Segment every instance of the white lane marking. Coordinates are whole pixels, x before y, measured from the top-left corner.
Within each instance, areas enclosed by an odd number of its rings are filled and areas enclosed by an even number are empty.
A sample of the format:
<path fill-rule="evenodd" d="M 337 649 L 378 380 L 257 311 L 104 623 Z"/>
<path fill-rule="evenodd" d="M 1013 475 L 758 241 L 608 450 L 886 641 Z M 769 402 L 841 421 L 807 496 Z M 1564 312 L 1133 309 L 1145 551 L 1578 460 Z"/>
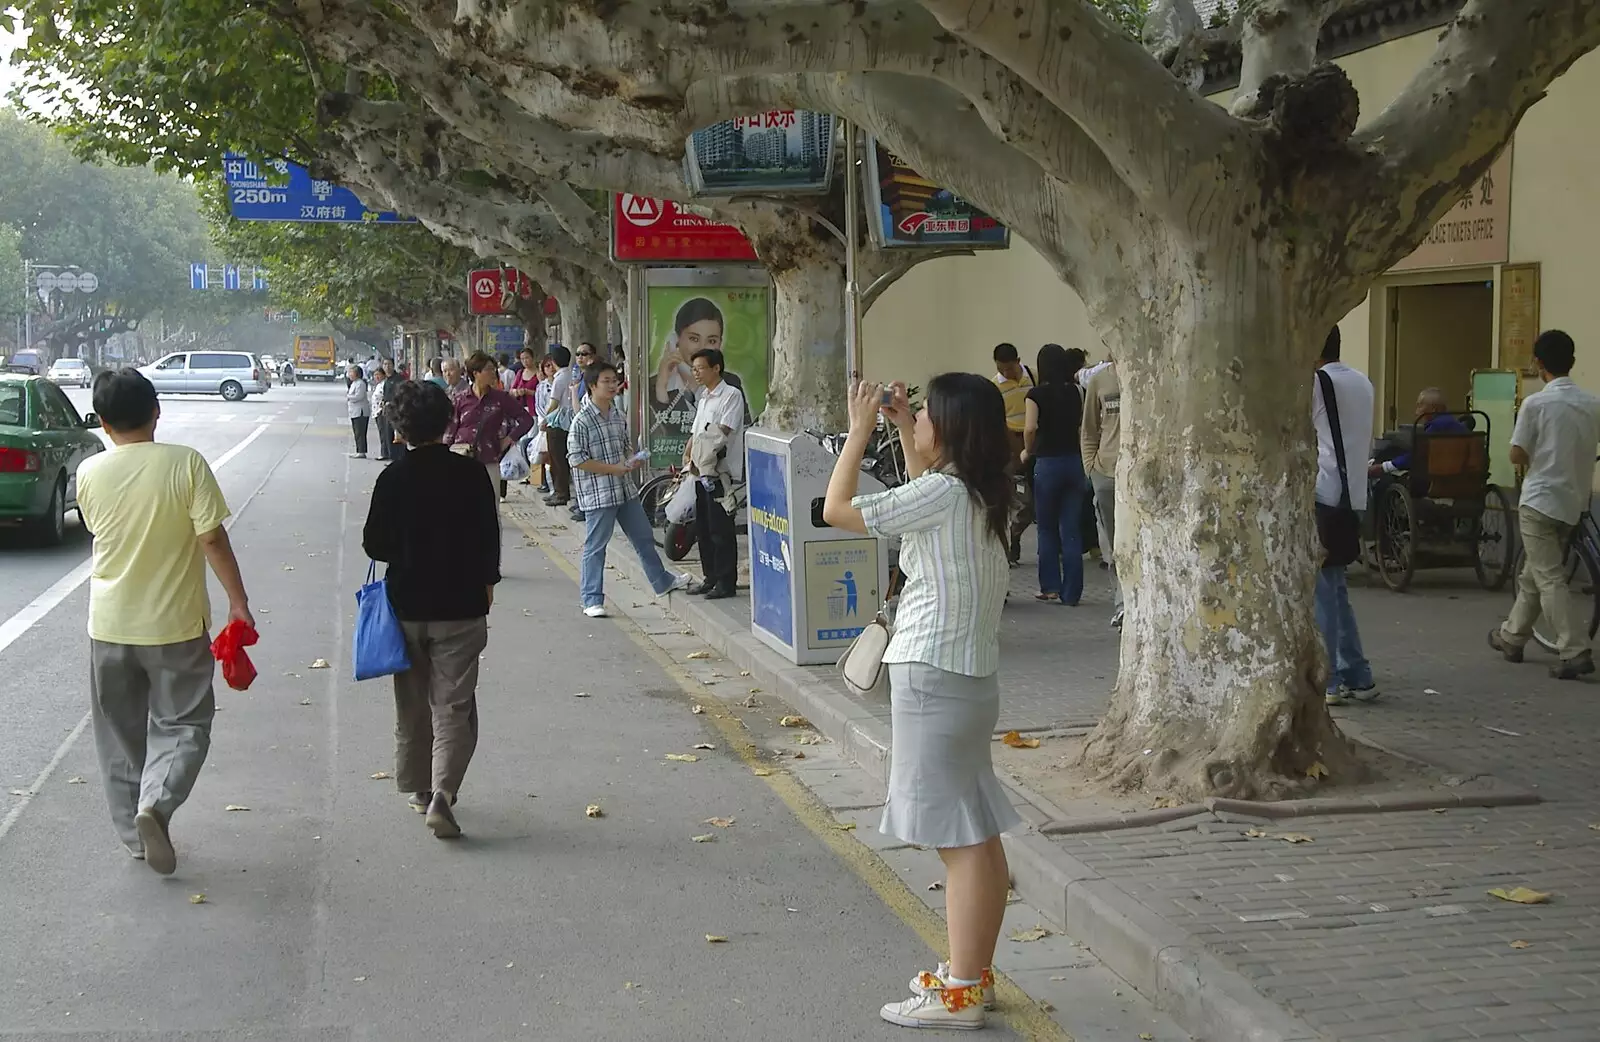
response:
<path fill-rule="evenodd" d="M 7 648 L 47 615 L 88 579 L 93 564 L 92 555 L 0 626 L 0 653 Z M 93 711 L 84 714 L 28 789 L 29 795 L 21 798 L 0 823 L 0 840 L 8 833 L 33 797 L 38 794 L 88 725 Z M 269 427 L 262 425 L 212 463 L 213 470 L 220 470 L 266 431 Z"/>

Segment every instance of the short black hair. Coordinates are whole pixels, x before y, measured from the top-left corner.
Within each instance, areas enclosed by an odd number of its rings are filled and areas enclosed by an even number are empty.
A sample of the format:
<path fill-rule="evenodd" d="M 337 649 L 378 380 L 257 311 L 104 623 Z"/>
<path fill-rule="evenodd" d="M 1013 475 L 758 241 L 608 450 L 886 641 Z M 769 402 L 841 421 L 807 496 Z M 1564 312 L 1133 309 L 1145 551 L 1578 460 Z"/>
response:
<path fill-rule="evenodd" d="M 724 353 L 719 349 L 707 347 L 696 351 L 690 358 L 691 363 L 696 360 L 704 359 L 708 366 L 715 366 L 720 373 L 725 367 Z"/>
<path fill-rule="evenodd" d="M 572 357 L 570 350 L 563 345 L 559 344 L 549 346 L 549 357 L 553 358 L 561 368 L 565 368 L 571 365 Z"/>
<path fill-rule="evenodd" d="M 136 369 L 124 368 L 116 371 L 106 370 L 96 376 L 92 385 L 92 401 L 95 411 L 106 429 L 121 432 L 138 431 L 150 425 L 156 418 L 158 411 L 158 396 L 152 383 Z"/>
<path fill-rule="evenodd" d="M 576 353 L 581 353 L 586 349 L 593 355 L 597 357 L 599 353 L 592 342 L 584 341 L 577 345 Z"/>
<path fill-rule="evenodd" d="M 1020 361 L 1020 355 L 1015 345 L 1008 343 L 1000 343 L 993 350 L 993 360 L 998 363 L 1008 363 Z"/>
<path fill-rule="evenodd" d="M 609 371 L 617 374 L 620 381 L 621 377 L 620 370 L 612 363 L 602 360 L 593 363 L 584 369 L 584 376 L 587 387 L 593 387 L 603 373 Z"/>
<path fill-rule="evenodd" d="M 1321 362 L 1339 362 L 1341 355 L 1342 336 L 1339 327 L 1335 324 L 1328 335 L 1321 352 L 1320 358 Z"/>
<path fill-rule="evenodd" d="M 1575 343 L 1572 337 L 1563 331 L 1551 329 L 1542 333 L 1536 341 L 1533 350 L 1533 356 L 1548 372 L 1558 377 L 1569 375 L 1575 363 Z"/>
<path fill-rule="evenodd" d="M 453 403 L 445 390 L 432 383 L 407 380 L 391 391 L 384 411 L 404 442 L 412 446 L 429 444 L 442 438 L 453 415 Z"/>

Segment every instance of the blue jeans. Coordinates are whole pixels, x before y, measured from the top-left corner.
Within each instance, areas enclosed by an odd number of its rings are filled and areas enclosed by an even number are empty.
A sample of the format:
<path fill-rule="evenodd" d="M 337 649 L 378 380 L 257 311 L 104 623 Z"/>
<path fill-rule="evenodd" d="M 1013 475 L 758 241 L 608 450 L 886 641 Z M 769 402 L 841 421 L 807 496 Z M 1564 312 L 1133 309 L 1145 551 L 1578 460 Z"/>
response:
<path fill-rule="evenodd" d="M 1370 665 L 1364 654 L 1355 618 L 1349 602 L 1345 567 L 1330 567 L 1319 570 L 1315 591 L 1315 611 L 1317 623 L 1322 633 L 1330 664 L 1330 673 L 1327 683 L 1327 692 L 1335 692 L 1341 684 L 1358 691 L 1373 687 L 1374 681 Z"/>
<path fill-rule="evenodd" d="M 607 547 L 616 525 L 620 525 L 639 558 L 653 589 L 658 595 L 666 592 L 674 580 L 661 561 L 649 521 L 638 500 L 630 499 L 619 507 L 590 508 L 585 510 L 586 536 L 582 555 L 580 589 L 582 606 L 586 608 L 604 603 L 603 582 Z"/>
<path fill-rule="evenodd" d="M 1036 461 L 1033 480 L 1039 556 L 1038 573 L 1041 592 L 1058 595 L 1065 604 L 1076 604 L 1081 600 L 1084 582 L 1082 558 L 1082 516 L 1087 480 L 1080 455 L 1039 457 Z"/>

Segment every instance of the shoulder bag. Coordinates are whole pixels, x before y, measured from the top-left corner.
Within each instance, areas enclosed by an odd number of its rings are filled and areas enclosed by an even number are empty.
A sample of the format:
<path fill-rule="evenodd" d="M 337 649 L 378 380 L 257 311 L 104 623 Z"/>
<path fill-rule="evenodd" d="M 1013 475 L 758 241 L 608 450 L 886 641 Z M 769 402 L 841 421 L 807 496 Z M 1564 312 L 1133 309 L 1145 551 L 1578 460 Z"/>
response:
<path fill-rule="evenodd" d="M 856 695 L 882 695 L 887 685 L 887 674 L 883 661 L 892 633 L 892 626 L 884 608 L 880 608 L 875 617 L 852 642 L 838 662 L 839 671 L 847 687 Z"/>
<path fill-rule="evenodd" d="M 1344 567 L 1356 561 L 1360 555 L 1359 516 L 1353 508 L 1349 487 L 1347 462 L 1335 390 L 1331 377 L 1319 368 L 1317 375 L 1334 444 L 1342 496 L 1337 507 L 1316 502 L 1315 507 L 1319 540 L 1325 552 L 1322 567 Z"/>

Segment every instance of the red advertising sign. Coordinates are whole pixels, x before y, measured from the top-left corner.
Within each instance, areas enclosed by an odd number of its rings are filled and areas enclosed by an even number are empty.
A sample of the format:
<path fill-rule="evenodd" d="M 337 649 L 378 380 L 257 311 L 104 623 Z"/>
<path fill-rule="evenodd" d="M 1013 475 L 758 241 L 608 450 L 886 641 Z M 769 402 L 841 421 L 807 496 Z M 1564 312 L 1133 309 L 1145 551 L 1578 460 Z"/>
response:
<path fill-rule="evenodd" d="M 517 295 L 525 300 L 533 297 L 533 284 L 529 277 L 513 268 L 471 270 L 468 277 L 469 311 L 473 314 L 502 314 L 509 313 L 504 304 L 504 298 L 510 286 L 515 285 Z"/>
<path fill-rule="evenodd" d="M 715 222 L 684 211 L 675 202 L 628 194 L 613 196 L 613 258 L 621 263 L 660 262 L 748 261 L 757 260 L 754 248 L 739 229 L 731 225 Z"/>

